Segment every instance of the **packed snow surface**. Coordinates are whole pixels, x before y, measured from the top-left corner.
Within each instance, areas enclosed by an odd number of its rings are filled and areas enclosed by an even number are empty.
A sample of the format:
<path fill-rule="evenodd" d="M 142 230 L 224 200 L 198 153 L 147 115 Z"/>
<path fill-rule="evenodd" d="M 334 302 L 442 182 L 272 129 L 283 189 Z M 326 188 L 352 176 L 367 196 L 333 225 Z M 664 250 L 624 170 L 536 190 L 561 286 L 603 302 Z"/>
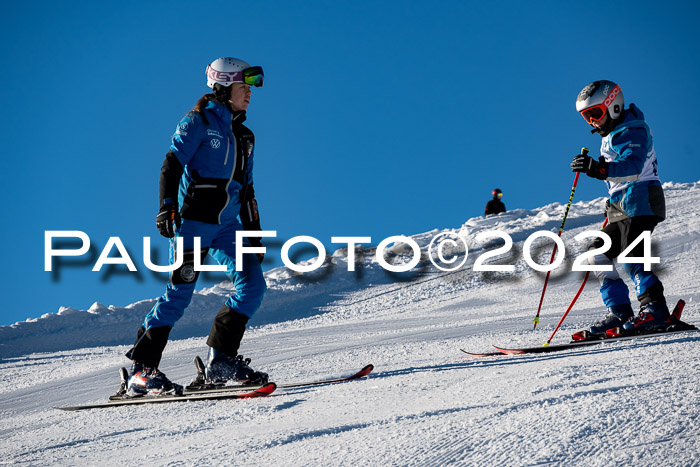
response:
<path fill-rule="evenodd" d="M 576 234 L 601 228 L 603 198 L 573 204 L 563 236 L 568 259 L 552 274 L 537 331 L 531 329 L 545 276 L 525 263 L 522 244 L 534 231 L 557 231 L 566 206 L 556 203 L 534 210 L 516 210 L 488 218 L 472 218 L 456 229 L 437 230 L 412 236 L 423 252 L 423 262 L 408 274 L 390 274 L 377 264 L 373 248 L 358 249 L 357 272 L 348 272 L 346 249 L 337 251 L 315 272 L 299 275 L 283 268 L 267 272 L 268 293 L 245 338 L 240 352 L 279 383 L 349 375 L 371 362 L 377 369 L 368 379 L 334 385 L 282 390 L 267 398 L 129 406 L 79 412 L 62 412 L 52 407 L 103 401 L 119 387 L 118 368 L 129 363 L 123 355 L 154 300 L 145 300 L 123 308 L 96 303 L 88 310 L 65 309 L 0 329 L 0 402 L 3 464 L 62 465 L 172 464 L 293 465 L 438 465 L 450 463 L 482 465 L 698 465 L 700 461 L 698 334 L 691 333 L 605 344 L 557 353 L 474 359 L 459 350 L 491 351 L 491 343 L 506 347 L 539 345 L 545 342 L 582 281 L 583 273 L 570 271 L 572 260 L 586 249 L 573 239 Z M 684 320 L 698 325 L 700 290 L 700 183 L 664 185 L 669 216 L 654 232 L 653 253 L 662 259 L 654 268 L 663 281 L 669 301 L 687 300 Z M 173 380 L 185 384 L 194 376 L 193 356 L 206 354 L 205 338 L 213 317 L 232 289 L 225 283 L 199 293 L 173 332 L 160 367 Z M 429 242 L 441 232 L 465 239 L 469 246 L 466 264 L 454 272 L 441 271 L 426 259 Z M 593 278 L 552 343 L 567 343 L 569 335 L 605 313 Z M 509 234 L 515 247 L 486 264 L 515 264 L 514 272 L 474 272 L 474 259 L 504 243 L 495 237 L 477 242 L 476 235 L 493 229 Z M 542 238 L 534 243 L 532 254 L 539 264 L 548 264 L 553 243 Z M 410 261 L 411 249 L 399 243 L 387 252 L 388 261 L 402 265 Z M 460 253 L 459 241 L 444 256 Z"/>

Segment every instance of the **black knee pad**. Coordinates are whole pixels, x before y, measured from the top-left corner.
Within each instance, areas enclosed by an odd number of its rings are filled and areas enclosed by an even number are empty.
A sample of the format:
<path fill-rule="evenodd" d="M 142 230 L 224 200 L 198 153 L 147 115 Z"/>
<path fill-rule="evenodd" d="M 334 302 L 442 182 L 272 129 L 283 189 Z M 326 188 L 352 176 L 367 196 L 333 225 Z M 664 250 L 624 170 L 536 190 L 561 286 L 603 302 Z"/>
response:
<path fill-rule="evenodd" d="M 194 266 L 195 250 L 188 250 L 183 252 L 184 257 L 182 265 L 171 273 L 171 282 L 174 284 L 188 284 L 195 283 L 197 280 L 200 272 L 195 270 Z M 202 264 L 204 258 L 208 252 L 207 248 L 200 250 L 200 264 Z"/>

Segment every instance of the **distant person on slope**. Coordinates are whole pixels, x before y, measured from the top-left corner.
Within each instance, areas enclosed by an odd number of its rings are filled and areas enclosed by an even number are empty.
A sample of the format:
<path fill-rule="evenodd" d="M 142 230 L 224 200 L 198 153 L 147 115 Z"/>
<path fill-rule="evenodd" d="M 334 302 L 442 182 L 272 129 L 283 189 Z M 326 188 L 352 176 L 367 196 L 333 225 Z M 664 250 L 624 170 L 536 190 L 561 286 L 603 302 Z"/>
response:
<path fill-rule="evenodd" d="M 501 213 L 506 211 L 505 204 L 501 200 L 503 193 L 499 188 L 495 188 L 492 192 L 493 198 L 489 201 L 487 203 L 485 207 L 484 216 L 492 215 Z"/>
<path fill-rule="evenodd" d="M 158 368 L 170 331 L 191 301 L 198 275 L 194 268 L 196 254 L 201 265 L 207 253 L 228 268 L 226 272 L 235 287 L 235 292 L 225 303 L 215 318 L 207 342 L 210 348 L 206 372 L 207 381 L 219 383 L 231 379 L 263 384 L 269 379 L 266 374 L 252 370 L 237 352 L 248 321 L 260 307 L 266 287 L 261 265 L 262 255 L 244 254 L 242 271 L 236 271 L 236 232 L 240 230 L 260 230 L 260 222 L 253 187 L 253 162 L 254 134 L 243 125 L 251 95 L 251 86 L 263 86 L 263 69 L 234 58 L 219 58 L 206 67 L 207 84 L 214 93 L 204 95 L 178 125 L 161 169 L 159 188 L 160 210 L 155 221 L 159 232 L 170 240 L 170 262 L 175 263 L 177 238 L 183 240 L 183 264 L 171 273 L 166 292 L 159 298 L 139 329 L 135 344 L 126 354 L 133 362 L 127 392 L 132 396 L 180 391 Z M 253 246 L 261 246 L 260 238 L 249 238 L 248 243 Z M 201 250 L 195 250 L 194 237 L 201 237 Z"/>
<path fill-rule="evenodd" d="M 641 263 L 624 263 L 623 267 L 634 283 L 637 297 L 641 306 L 639 314 L 635 318 L 631 305 L 628 288 L 615 269 L 613 262 L 643 231 L 652 231 L 665 217 L 665 201 L 663 191 L 657 171 L 657 160 L 651 131 L 640 109 L 632 103 L 625 110 L 622 90 L 616 83 L 604 80 L 591 83 L 579 93 L 575 108 L 602 138 L 601 155 L 598 160 L 582 154 L 575 156 L 571 165 L 572 170 L 606 182 L 609 194 L 605 210 L 610 224 L 603 230 L 612 239 L 612 247 L 603 254 L 598 254 L 590 260 L 591 264 L 613 266 L 611 271 L 595 272 L 601 283 L 600 289 L 608 314 L 589 328 L 591 334 L 604 334 L 606 330 L 622 326 L 625 331 L 650 329 L 664 325 L 670 318 L 661 281 L 652 271 L 645 271 Z M 643 241 L 626 256 L 631 257 L 643 257 Z M 596 248 L 603 246 L 603 240 L 597 239 L 591 247 Z"/>

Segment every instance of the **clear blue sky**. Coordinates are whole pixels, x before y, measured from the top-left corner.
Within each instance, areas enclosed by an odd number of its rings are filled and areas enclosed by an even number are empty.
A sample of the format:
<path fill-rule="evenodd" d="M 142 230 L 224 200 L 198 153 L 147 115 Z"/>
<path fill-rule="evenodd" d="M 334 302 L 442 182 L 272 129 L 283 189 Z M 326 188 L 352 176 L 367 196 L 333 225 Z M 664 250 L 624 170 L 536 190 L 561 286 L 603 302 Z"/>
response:
<path fill-rule="evenodd" d="M 255 186 L 264 228 L 278 231 L 280 239 L 265 268 L 279 265 L 279 243 L 296 235 L 312 235 L 330 246 L 330 236 L 371 235 L 374 246 L 387 236 L 460 226 L 467 218 L 480 215 L 493 187 L 501 187 L 507 208 L 531 208 L 567 200 L 573 178 L 568 163 L 583 145 L 597 151 L 600 141 L 575 111 L 574 101 L 581 87 L 598 78 L 620 82 L 627 102 L 639 104 L 653 130 L 662 181 L 689 182 L 700 180 L 700 151 L 694 142 L 700 125 L 699 8 L 696 2 L 524 2 L 214 2 L 37 2 L 4 4 L 0 22 L 2 44 L 2 158 L 3 164 L 2 299 L 0 325 L 56 311 L 62 305 L 85 309 L 95 302 L 123 305 L 162 294 L 167 277 L 149 272 L 142 264 L 142 237 L 151 236 L 163 259 L 168 245 L 155 229 L 159 170 L 177 122 L 206 91 L 204 67 L 219 56 L 235 56 L 265 68 L 265 87 L 254 90 L 247 123 L 256 134 Z M 55 275 L 44 271 L 44 234 L 46 230 L 84 230 L 97 250 L 92 260 L 69 260 Z M 120 236 L 141 272 L 134 275 L 121 266 L 111 274 L 91 272 L 94 261 L 110 236 Z M 588 199 L 605 195 L 603 183 L 583 177 L 575 198 Z"/>

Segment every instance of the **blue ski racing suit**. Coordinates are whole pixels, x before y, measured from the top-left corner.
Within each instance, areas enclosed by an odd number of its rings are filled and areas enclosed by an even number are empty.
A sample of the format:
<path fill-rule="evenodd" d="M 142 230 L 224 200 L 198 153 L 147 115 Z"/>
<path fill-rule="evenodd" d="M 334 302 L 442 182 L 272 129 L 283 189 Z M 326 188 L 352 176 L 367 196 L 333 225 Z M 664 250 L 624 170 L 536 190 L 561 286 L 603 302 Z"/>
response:
<path fill-rule="evenodd" d="M 171 329 L 182 316 L 192 298 L 199 272 L 194 270 L 196 254 L 201 265 L 207 253 L 226 268 L 226 273 L 236 290 L 227 300 L 215 319 L 206 344 L 235 358 L 247 322 L 260 307 L 266 287 L 259 259 L 256 254 L 244 253 L 242 271 L 236 271 L 236 232 L 240 230 L 261 230 L 253 186 L 253 168 L 254 134 L 242 124 L 246 117 L 245 111 L 232 112 L 231 107 L 211 99 L 203 110 L 190 112 L 179 122 L 161 170 L 160 183 L 160 206 L 176 206 L 182 221 L 170 241 L 170 263 L 175 263 L 176 238 L 182 238 L 184 260 L 181 266 L 171 273 L 166 290 L 148 314 L 138 332 L 135 345 L 126 355 L 134 361 L 154 369 L 158 366 Z M 248 242 L 253 246 L 260 246 L 259 238 L 251 238 Z M 195 251 L 194 237 L 199 237 L 201 250 Z"/>
<path fill-rule="evenodd" d="M 644 231 L 653 231 L 654 227 L 665 218 L 665 203 L 663 191 L 658 175 L 656 154 L 654 148 L 652 132 L 645 121 L 643 113 L 636 105 L 630 104 L 623 117 L 611 132 L 602 138 L 601 154 L 608 165 L 606 182 L 609 194 L 606 212 L 610 223 L 603 231 L 609 235 L 612 241 L 612 247 L 603 255 L 597 255 L 594 259 L 595 264 L 612 264 L 612 260 L 618 256 Z M 664 301 L 663 288 L 659 279 L 652 271 L 645 271 L 641 263 L 624 263 L 623 267 L 634 283 L 636 295 L 642 305 L 651 301 Z M 601 292 L 604 303 L 608 307 L 630 304 L 628 288 L 613 266 L 612 271 L 599 271 L 595 273 L 601 282 Z M 627 256 L 634 257 L 642 256 L 643 246 L 640 242 Z M 593 246 L 602 247 L 602 240 Z"/>

